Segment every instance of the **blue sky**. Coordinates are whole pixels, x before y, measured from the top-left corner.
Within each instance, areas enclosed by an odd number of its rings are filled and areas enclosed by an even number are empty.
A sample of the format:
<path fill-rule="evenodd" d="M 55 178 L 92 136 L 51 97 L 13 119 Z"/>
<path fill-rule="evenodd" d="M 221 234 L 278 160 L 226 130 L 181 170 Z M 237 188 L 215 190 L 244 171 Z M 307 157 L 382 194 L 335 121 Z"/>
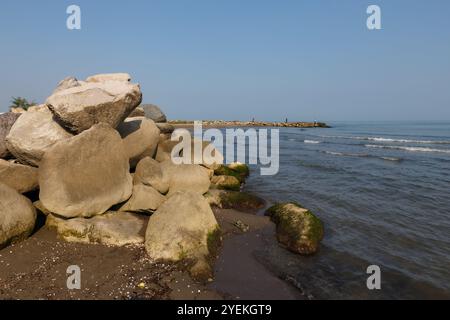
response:
<path fill-rule="evenodd" d="M 0 111 L 6 111 L 12 96 L 22 96 L 42 103 L 60 80 L 72 75 L 82 80 L 90 74 L 113 72 L 127 72 L 141 85 L 145 102 L 159 104 L 172 119 L 250 119 L 279 120 L 287 117 L 291 120 L 450 120 L 450 0 L 418 0 L 372 1 L 356 0 L 336 1 L 302 0 L 200 0 L 120 1 L 42 0 L 38 1 L 2 0 L 0 6 Z M 69 31 L 66 27 L 66 7 L 71 4 L 80 5 L 82 12 L 82 31 Z M 382 11 L 382 31 L 369 31 L 366 27 L 366 9 L 369 4 L 378 4 Z"/>

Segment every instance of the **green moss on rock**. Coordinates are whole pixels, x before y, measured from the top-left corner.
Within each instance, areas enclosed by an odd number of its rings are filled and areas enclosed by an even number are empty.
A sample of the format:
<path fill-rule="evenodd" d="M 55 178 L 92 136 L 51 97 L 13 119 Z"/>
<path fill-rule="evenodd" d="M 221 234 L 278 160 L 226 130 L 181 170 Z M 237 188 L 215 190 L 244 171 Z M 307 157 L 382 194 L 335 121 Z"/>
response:
<path fill-rule="evenodd" d="M 235 163 L 235 164 L 226 165 L 222 165 L 214 171 L 214 174 L 218 176 L 232 176 L 236 178 L 241 184 L 245 182 L 245 180 L 249 175 L 249 168 L 247 165 L 243 164 L 239 164 Z"/>
<path fill-rule="evenodd" d="M 322 221 L 311 212 L 293 201 L 289 203 L 277 204 L 271 207 L 267 210 L 267 214 L 271 217 L 272 221 L 277 225 L 277 235 L 278 241 L 292 251 L 300 254 L 307 255 L 314 254 L 319 248 L 320 242 L 323 238 L 323 234 L 324 234 Z"/>
<path fill-rule="evenodd" d="M 223 190 L 240 191 L 241 184 L 239 180 L 233 176 L 226 176 L 222 175 L 220 176 L 214 176 L 211 180 L 211 187 L 214 188 Z"/>
<path fill-rule="evenodd" d="M 246 212 L 252 212 L 254 213 L 262 209 L 266 206 L 266 202 L 262 199 L 256 196 L 246 192 L 231 191 L 219 190 L 211 190 L 205 195 L 211 205 L 214 206 L 225 209 L 233 209 Z"/>

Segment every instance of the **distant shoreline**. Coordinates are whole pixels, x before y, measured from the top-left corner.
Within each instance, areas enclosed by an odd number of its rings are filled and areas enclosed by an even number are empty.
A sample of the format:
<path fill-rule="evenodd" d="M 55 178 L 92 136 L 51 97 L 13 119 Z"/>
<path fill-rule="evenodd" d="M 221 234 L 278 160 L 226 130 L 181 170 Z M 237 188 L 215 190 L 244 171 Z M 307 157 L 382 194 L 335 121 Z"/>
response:
<path fill-rule="evenodd" d="M 331 128 L 326 123 L 320 122 L 280 122 L 258 121 L 236 121 L 214 120 L 203 120 L 202 125 L 206 127 L 278 127 L 301 128 Z M 194 121 L 174 120 L 167 122 L 176 127 L 189 127 L 194 125 Z"/>

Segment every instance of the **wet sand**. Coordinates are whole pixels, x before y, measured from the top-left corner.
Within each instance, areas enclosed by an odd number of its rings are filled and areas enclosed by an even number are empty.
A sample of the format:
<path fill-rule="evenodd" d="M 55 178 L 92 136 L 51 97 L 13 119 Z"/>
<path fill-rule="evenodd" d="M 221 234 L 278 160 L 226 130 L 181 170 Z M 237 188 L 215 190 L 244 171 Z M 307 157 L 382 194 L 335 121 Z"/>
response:
<path fill-rule="evenodd" d="M 256 259 L 255 253 L 262 250 L 266 241 L 276 241 L 274 234 L 274 227 L 267 217 L 230 210 L 214 209 L 215 215 L 222 229 L 224 241 L 215 265 L 215 276 L 210 283 L 204 284 L 194 282 L 184 270 L 184 265 L 157 263 L 148 259 L 143 246 L 111 247 L 94 244 L 90 245 L 70 243 L 58 240 L 55 233 L 42 227 L 27 240 L 0 250 L 0 299 L 141 299 L 260 299 L 302 299 L 301 294 L 289 284 L 281 280 Z M 69 265 L 78 265 L 81 269 L 81 290 L 68 290 L 66 285 L 67 277 L 66 270 Z M 249 226 L 249 231 L 243 232 L 241 225 Z M 236 221 L 240 221 L 239 227 L 235 226 Z"/>

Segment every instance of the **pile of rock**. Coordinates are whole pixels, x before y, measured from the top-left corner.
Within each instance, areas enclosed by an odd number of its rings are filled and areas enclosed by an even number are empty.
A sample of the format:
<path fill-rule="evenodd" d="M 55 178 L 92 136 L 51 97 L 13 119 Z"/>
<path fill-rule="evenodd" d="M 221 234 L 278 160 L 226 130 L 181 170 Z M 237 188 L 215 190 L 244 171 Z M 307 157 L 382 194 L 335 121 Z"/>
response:
<path fill-rule="evenodd" d="M 170 134 L 173 129 L 160 109 L 153 105 L 140 106 L 142 95 L 139 85 L 131 83 L 129 74 L 106 74 L 89 77 L 84 82 L 71 77 L 60 82 L 55 90 L 45 103 L 20 114 L 5 113 L 0 116 L 0 217 L 0 247 L 24 239 L 33 232 L 37 213 L 47 215 L 46 226 L 56 230 L 58 236 L 67 241 L 121 246 L 144 243 L 150 258 L 174 261 L 186 260 L 191 262 L 193 274 L 200 277 L 210 276 L 211 270 L 207 262 L 219 238 L 218 225 L 208 201 L 204 196 L 211 188 L 239 190 L 246 175 L 246 169 L 231 169 L 221 163 L 202 165 L 189 164 L 173 165 L 170 154 L 177 142 L 170 141 Z M 39 199 L 33 203 L 27 197 L 31 197 L 30 192 L 39 190 Z"/>

